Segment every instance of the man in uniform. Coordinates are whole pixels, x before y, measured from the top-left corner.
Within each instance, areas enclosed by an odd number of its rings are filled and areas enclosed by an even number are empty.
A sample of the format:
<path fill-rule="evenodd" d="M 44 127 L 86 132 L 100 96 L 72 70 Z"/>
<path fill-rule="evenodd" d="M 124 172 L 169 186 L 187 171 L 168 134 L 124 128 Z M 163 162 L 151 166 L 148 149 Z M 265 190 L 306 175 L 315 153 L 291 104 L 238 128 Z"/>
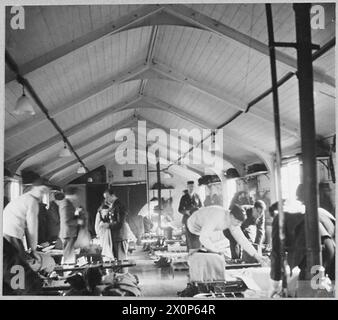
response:
<path fill-rule="evenodd" d="M 191 247 L 191 234 L 187 227 L 187 221 L 188 219 L 191 215 L 193 213 L 197 210 L 202 206 L 200 198 L 197 193 L 194 192 L 194 181 L 188 181 L 187 184 L 187 189 L 185 193 L 181 198 L 178 210 L 183 216 L 182 221 L 182 223 L 185 227 L 185 232 L 186 238 L 187 248 L 188 252 Z"/>

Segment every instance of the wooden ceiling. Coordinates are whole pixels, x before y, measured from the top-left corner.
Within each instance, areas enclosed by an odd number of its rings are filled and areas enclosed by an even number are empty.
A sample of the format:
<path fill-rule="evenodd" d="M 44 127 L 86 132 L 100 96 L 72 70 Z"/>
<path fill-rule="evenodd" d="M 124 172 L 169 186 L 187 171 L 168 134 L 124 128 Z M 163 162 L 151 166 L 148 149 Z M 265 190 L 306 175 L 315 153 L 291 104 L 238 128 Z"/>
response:
<path fill-rule="evenodd" d="M 25 7 L 26 17 L 26 29 L 18 31 L 6 28 L 6 49 L 18 66 L 21 74 L 27 79 L 47 109 L 49 114 L 62 129 L 72 145 L 89 167 L 97 167 L 112 158 L 114 150 L 107 145 L 113 138 L 113 131 L 126 126 L 136 126 L 135 119 L 146 119 L 160 128 L 216 128 L 229 119 L 237 112 L 246 110 L 249 102 L 271 87 L 265 12 L 264 4 L 194 4 L 190 5 L 116 5 L 94 6 L 43 6 Z M 62 138 L 35 104 L 37 113 L 34 117 L 18 116 L 13 113 L 16 101 L 23 91 L 12 73 L 6 66 L 5 111 L 5 166 L 14 171 L 31 168 L 49 177 L 56 183 L 66 182 L 70 172 L 76 168 L 75 158 L 59 159 L 57 155 L 62 145 Z M 272 97 L 269 95 L 224 127 L 224 161 L 235 166 L 240 166 L 259 161 L 267 161 L 272 158 L 275 151 L 272 106 Z M 335 134 L 335 83 L 334 79 L 335 53 L 333 48 L 314 62 L 316 131 L 319 138 Z M 298 153 L 300 146 L 298 94 L 298 78 L 294 77 L 279 88 L 282 137 L 282 149 Z M 276 39 L 280 41 L 295 41 L 294 14 L 291 4 L 272 4 Z M 327 24 L 323 30 L 312 30 L 313 42 L 322 46 L 335 37 L 335 27 L 334 4 L 324 4 Z M 277 66 L 278 78 L 296 70 L 296 52 L 292 49 L 278 49 Z M 6 19 L 9 24 L 10 13 L 7 9 Z"/>

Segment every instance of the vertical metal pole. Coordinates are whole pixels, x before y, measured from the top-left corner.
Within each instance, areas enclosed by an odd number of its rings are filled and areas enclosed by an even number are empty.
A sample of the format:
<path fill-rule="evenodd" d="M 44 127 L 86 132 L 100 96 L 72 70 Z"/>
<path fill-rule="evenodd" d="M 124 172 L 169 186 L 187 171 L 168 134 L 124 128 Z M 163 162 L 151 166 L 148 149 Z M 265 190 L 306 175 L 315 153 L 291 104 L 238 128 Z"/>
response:
<path fill-rule="evenodd" d="M 161 179 L 160 174 L 161 172 L 160 167 L 159 150 L 156 150 L 155 154 L 156 156 L 156 167 L 157 175 L 158 193 L 158 198 L 159 214 L 158 223 L 159 229 L 161 226 L 162 206 L 161 186 Z"/>
<path fill-rule="evenodd" d="M 310 13 L 311 3 L 304 3 L 302 4 L 294 4 L 296 27 L 297 55 L 299 90 L 300 114 L 301 136 L 303 171 L 304 199 L 306 211 L 305 220 L 305 231 L 307 251 L 307 265 L 306 280 L 311 279 L 311 267 L 317 265 L 321 265 L 321 250 L 319 232 L 318 209 L 317 177 L 316 156 L 316 143 L 314 106 L 313 89 L 312 43 L 311 38 Z"/>
<path fill-rule="evenodd" d="M 150 193 L 149 186 L 149 170 L 148 153 L 148 144 L 146 144 L 146 183 L 147 199 L 148 217 L 150 219 L 151 219 L 150 206 L 150 200 L 149 191 Z"/>
<path fill-rule="evenodd" d="M 281 141 L 280 124 L 279 105 L 278 92 L 277 77 L 276 60 L 274 43 L 274 39 L 273 20 L 272 15 L 271 4 L 266 4 L 266 11 L 269 47 L 272 87 L 273 99 L 274 123 L 275 136 L 276 152 L 276 156 L 275 160 L 276 164 L 275 170 L 276 178 L 276 188 L 278 204 L 278 209 L 280 248 L 281 262 L 282 286 L 283 290 L 282 292 L 283 296 L 287 296 L 287 281 L 285 269 L 285 242 L 284 217 L 282 197 L 281 174 L 282 155 L 281 150 Z"/>

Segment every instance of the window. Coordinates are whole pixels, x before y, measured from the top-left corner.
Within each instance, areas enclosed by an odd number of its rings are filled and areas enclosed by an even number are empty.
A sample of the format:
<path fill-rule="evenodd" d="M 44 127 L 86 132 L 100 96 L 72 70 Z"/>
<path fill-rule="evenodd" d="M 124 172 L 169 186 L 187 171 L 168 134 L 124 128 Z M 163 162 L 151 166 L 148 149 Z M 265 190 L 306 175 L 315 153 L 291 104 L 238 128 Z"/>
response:
<path fill-rule="evenodd" d="M 49 193 L 45 193 L 42 198 L 42 203 L 46 204 L 48 208 L 49 204 L 49 200 L 50 202 L 49 197 Z"/>
<path fill-rule="evenodd" d="M 123 177 L 133 177 L 133 170 L 123 170 Z"/>
<path fill-rule="evenodd" d="M 287 199 L 291 202 L 293 202 L 297 200 L 296 196 L 296 192 L 297 188 L 300 183 L 300 163 L 297 159 L 297 161 L 293 161 L 286 164 L 282 166 L 281 170 L 282 186 L 282 195 L 283 199 Z"/>
<path fill-rule="evenodd" d="M 229 179 L 226 181 L 227 187 L 227 197 L 229 205 L 234 196 L 237 191 L 237 185 L 236 180 L 238 179 Z"/>

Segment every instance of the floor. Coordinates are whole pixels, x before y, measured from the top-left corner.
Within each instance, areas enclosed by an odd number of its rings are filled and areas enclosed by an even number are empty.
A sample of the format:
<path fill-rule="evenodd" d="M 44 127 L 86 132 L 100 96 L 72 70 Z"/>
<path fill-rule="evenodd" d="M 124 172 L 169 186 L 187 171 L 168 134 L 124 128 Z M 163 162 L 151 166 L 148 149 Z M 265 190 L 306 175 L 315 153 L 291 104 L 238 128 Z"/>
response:
<path fill-rule="evenodd" d="M 147 253 L 143 251 L 142 247 L 140 245 L 128 258 L 136 262 L 136 266 L 129 268 L 129 272 L 138 276 L 140 283 L 139 285 L 142 291 L 142 295 L 145 297 L 170 297 L 177 298 L 177 292 L 184 290 L 187 285 L 188 279 L 188 271 L 177 271 L 173 274 L 170 268 L 160 268 L 155 265 L 153 260 L 150 259 Z"/>

